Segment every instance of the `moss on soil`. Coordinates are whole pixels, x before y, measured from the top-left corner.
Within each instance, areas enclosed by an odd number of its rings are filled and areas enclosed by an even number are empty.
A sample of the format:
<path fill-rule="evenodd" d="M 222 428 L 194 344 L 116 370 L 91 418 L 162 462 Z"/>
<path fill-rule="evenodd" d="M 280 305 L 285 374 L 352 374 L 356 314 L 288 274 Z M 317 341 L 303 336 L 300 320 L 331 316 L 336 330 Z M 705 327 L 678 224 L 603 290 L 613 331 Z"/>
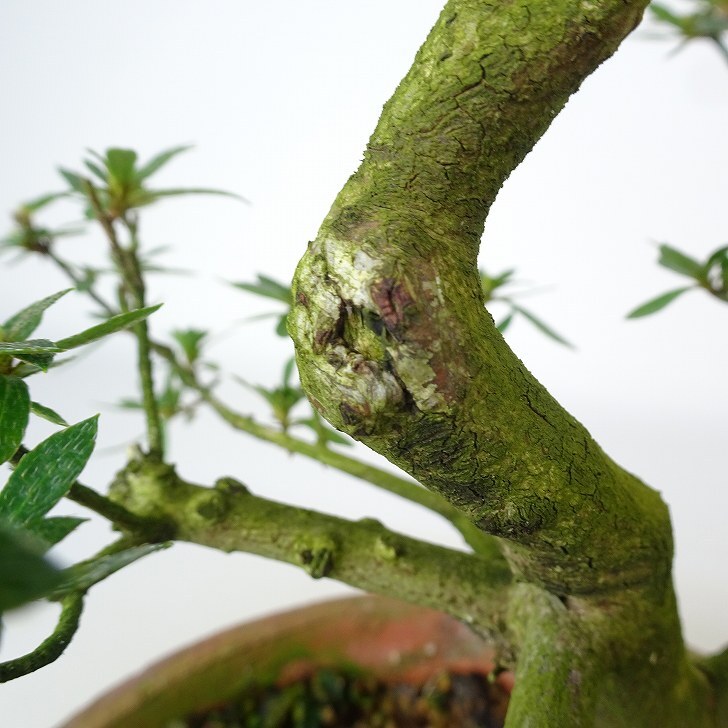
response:
<path fill-rule="evenodd" d="M 507 699 L 501 689 L 477 673 L 463 674 L 443 673 L 423 685 L 385 682 L 373 676 L 350 671 L 321 668 L 304 679 L 285 686 L 253 686 L 229 703 L 170 722 L 166 728 L 498 728 L 502 727 Z"/>

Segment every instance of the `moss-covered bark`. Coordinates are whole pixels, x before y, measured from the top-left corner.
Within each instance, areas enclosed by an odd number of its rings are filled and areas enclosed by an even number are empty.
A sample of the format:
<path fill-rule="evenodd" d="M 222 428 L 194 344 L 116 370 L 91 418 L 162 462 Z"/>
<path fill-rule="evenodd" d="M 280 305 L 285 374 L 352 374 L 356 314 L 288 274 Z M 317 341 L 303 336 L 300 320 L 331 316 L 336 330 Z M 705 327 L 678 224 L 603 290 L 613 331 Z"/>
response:
<path fill-rule="evenodd" d="M 504 552 L 516 576 L 541 595 L 510 615 L 524 654 L 510 725 L 710 725 L 706 682 L 687 662 L 671 584 L 672 538 L 668 511 L 658 494 L 610 460 L 579 423 L 555 401 L 508 348 L 484 309 L 475 260 L 485 218 L 497 191 L 587 75 L 614 50 L 639 19 L 647 0 L 514 0 L 507 2 L 451 0 L 384 111 L 359 168 L 346 184 L 299 265 L 294 283 L 295 305 L 289 322 L 303 383 L 314 405 L 331 423 L 371 446 L 461 510 L 479 528 L 504 540 Z M 549 695 L 547 716 L 526 722 L 538 695 Z M 541 608 L 556 599 L 562 611 Z"/>
<path fill-rule="evenodd" d="M 388 594 L 417 604 L 434 607 L 447 612 L 472 625 L 500 649 L 504 660 L 512 660 L 513 654 L 506 622 L 510 601 L 511 573 L 499 555 L 489 559 L 422 542 L 391 531 L 374 519 L 364 519 L 356 522 L 268 500 L 251 494 L 244 485 L 230 478 L 222 478 L 211 488 L 183 481 L 171 466 L 142 457 L 132 460 L 117 476 L 110 491 L 110 497 L 138 516 L 158 525 L 164 524 L 166 537 L 199 544 L 227 552 L 239 551 L 260 555 L 300 567 L 314 579 L 328 577 L 371 592 Z"/>

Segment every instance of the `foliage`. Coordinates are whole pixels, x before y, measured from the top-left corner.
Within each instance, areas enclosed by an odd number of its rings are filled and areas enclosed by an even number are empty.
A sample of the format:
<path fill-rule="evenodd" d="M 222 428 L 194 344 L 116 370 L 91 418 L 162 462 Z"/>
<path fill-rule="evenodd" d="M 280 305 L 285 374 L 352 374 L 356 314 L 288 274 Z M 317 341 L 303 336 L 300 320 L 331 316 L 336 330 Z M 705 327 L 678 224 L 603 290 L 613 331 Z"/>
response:
<path fill-rule="evenodd" d="M 728 62 L 728 2 L 724 0 L 691 0 L 689 4 L 691 11 L 680 13 L 661 3 L 654 2 L 649 6 L 653 16 L 661 25 L 667 28 L 681 39 L 683 45 L 690 41 L 701 39 L 708 40 L 714 44 Z"/>
<path fill-rule="evenodd" d="M 661 310 L 688 291 L 696 289 L 703 289 L 722 302 L 728 302 L 728 246 L 721 247 L 710 254 L 705 261 L 701 262 L 681 251 L 666 244 L 661 244 L 659 248 L 658 264 L 671 271 L 690 280 L 690 284 L 666 292 L 637 307 L 628 314 L 628 318 L 637 318 L 653 314 Z"/>

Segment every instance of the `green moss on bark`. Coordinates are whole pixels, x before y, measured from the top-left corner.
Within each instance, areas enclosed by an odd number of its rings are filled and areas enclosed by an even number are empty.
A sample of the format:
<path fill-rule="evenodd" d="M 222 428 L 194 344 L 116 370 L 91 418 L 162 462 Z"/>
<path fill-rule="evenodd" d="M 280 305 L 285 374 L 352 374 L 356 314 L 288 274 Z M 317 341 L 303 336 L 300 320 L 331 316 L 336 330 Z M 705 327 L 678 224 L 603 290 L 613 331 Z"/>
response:
<path fill-rule="evenodd" d="M 484 220 L 501 184 L 537 141 L 568 98 L 637 23 L 647 2 L 556 0 L 552 2 L 451 0 L 384 111 L 357 172 L 348 180 L 299 265 L 294 282 L 295 304 L 289 322 L 303 384 L 313 403 L 333 425 L 366 443 L 453 504 L 481 529 L 503 539 L 504 552 L 515 575 L 541 596 L 510 615 L 521 641 L 524 711 L 542 694 L 552 696 L 538 726 L 609 724 L 632 716 L 634 725 L 666 725 L 708 725 L 706 685 L 686 659 L 671 585 L 672 541 L 669 514 L 658 493 L 615 464 L 595 443 L 584 428 L 555 401 L 508 348 L 484 309 L 475 260 Z M 537 637 L 539 629 L 556 639 L 554 650 Z M 551 658 L 559 668 L 547 678 L 542 670 Z M 562 604 L 561 610 L 541 609 L 545 600 Z"/>

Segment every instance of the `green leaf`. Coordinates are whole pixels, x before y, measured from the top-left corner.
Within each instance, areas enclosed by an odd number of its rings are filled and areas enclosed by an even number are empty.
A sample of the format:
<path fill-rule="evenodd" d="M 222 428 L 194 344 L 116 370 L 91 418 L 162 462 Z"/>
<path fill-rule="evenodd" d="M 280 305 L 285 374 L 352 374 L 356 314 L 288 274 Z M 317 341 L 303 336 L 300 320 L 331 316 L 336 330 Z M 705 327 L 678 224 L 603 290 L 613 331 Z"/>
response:
<path fill-rule="evenodd" d="M 681 19 L 663 6 L 653 2 L 650 6 L 650 10 L 657 19 L 663 22 L 679 27 L 681 26 Z"/>
<path fill-rule="evenodd" d="M 158 154 L 151 159 L 137 171 L 137 180 L 142 181 L 149 177 L 173 158 L 179 154 L 192 149 L 192 145 L 183 145 L 169 149 Z"/>
<path fill-rule="evenodd" d="M 257 282 L 251 283 L 241 282 L 231 284 L 235 287 L 254 294 L 280 301 L 289 305 L 292 303 L 292 298 L 291 287 L 280 283 L 268 277 L 259 274 Z"/>
<path fill-rule="evenodd" d="M 279 319 L 277 323 L 275 331 L 277 335 L 288 339 L 289 335 L 287 326 L 288 314 L 283 314 Z"/>
<path fill-rule="evenodd" d="M 514 315 L 512 311 L 501 321 L 496 325 L 497 328 L 500 332 L 502 334 L 506 331 L 512 322 Z"/>
<path fill-rule="evenodd" d="M 52 517 L 34 521 L 26 525 L 26 529 L 46 545 L 48 549 L 57 544 L 88 519 L 75 517 L 60 516 L 58 517 Z"/>
<path fill-rule="evenodd" d="M 172 188 L 174 189 L 156 190 L 145 190 L 145 193 L 151 198 L 148 202 L 152 202 L 162 198 L 167 197 L 195 194 L 205 194 L 228 197 L 247 203 L 247 199 L 237 194 L 222 190 L 210 188 Z"/>
<path fill-rule="evenodd" d="M 550 338 L 566 347 L 573 348 L 572 344 L 561 336 L 530 312 L 515 304 L 511 303 L 512 309 L 520 314 L 532 323 L 537 329 Z"/>
<path fill-rule="evenodd" d="M 628 320 L 653 314 L 664 308 L 681 295 L 694 287 L 690 286 L 673 290 L 665 293 L 639 306 L 630 312 L 627 316 Z"/>
<path fill-rule="evenodd" d="M 4 337 L 6 341 L 21 341 L 25 339 L 33 333 L 41 322 L 43 314 L 46 310 L 73 289 L 68 288 L 51 295 L 41 300 L 35 302 L 14 315 L 3 324 Z"/>
<path fill-rule="evenodd" d="M 72 349 L 87 344 L 140 322 L 159 309 L 162 304 L 143 308 L 115 315 L 104 322 L 72 336 L 56 341 L 57 351 Z"/>
<path fill-rule="evenodd" d="M 115 406 L 122 409 L 129 409 L 140 410 L 144 408 L 143 403 L 140 401 L 126 398 L 118 401 Z"/>
<path fill-rule="evenodd" d="M 39 598 L 58 586 L 62 579 L 60 572 L 42 557 L 44 545 L 22 530 L 0 521 L 0 612 L 16 607 Z"/>
<path fill-rule="evenodd" d="M 59 172 L 69 185 L 73 191 L 77 192 L 84 195 L 86 194 L 86 180 L 79 175 L 69 170 L 62 168 L 58 168 Z"/>
<path fill-rule="evenodd" d="M 25 203 L 20 207 L 24 210 L 31 213 L 41 209 L 54 201 L 68 196 L 68 193 L 64 192 L 57 193 L 53 193 L 47 194 Z"/>
<path fill-rule="evenodd" d="M 192 329 L 187 329 L 183 330 L 176 330 L 172 332 L 172 336 L 182 349 L 189 363 L 192 364 L 199 358 L 201 351 L 201 345 L 203 341 L 208 335 L 207 331 Z"/>
<path fill-rule="evenodd" d="M 24 358 L 24 355 L 41 355 L 61 353 L 64 350 L 52 341 L 45 339 L 36 339 L 19 342 L 0 342 L 0 354 L 6 354 L 16 358 Z"/>
<path fill-rule="evenodd" d="M 52 435 L 23 457 L 16 468 L 11 474 L 4 489 L 0 493 L 0 515 L 16 525 L 24 525 L 41 518 L 64 496 L 83 469 L 93 450 L 97 431 L 97 415 Z"/>
<path fill-rule="evenodd" d="M 65 363 L 66 360 L 59 362 L 54 362 L 54 354 L 50 353 L 42 353 L 28 354 L 22 353 L 15 356 L 23 362 L 19 364 L 12 370 L 16 376 L 25 377 L 32 373 L 39 371 L 46 372 L 52 367 Z"/>
<path fill-rule="evenodd" d="M 118 182 L 120 186 L 127 187 L 135 186 L 137 179 L 135 167 L 137 158 L 136 152 L 128 149 L 114 148 L 106 149 L 105 163 L 111 177 Z"/>
<path fill-rule="evenodd" d="M 39 339 L 20 342 L 0 342 L 0 356 L 5 355 L 24 361 L 42 371 L 47 371 L 51 365 L 55 354 L 61 351 L 52 341 L 45 339 Z M 20 376 L 25 376 L 25 374 L 21 375 L 18 370 L 13 372 Z"/>
<path fill-rule="evenodd" d="M 286 363 L 283 370 L 283 385 L 288 388 L 290 380 L 296 365 L 295 357 L 291 357 Z"/>
<path fill-rule="evenodd" d="M 68 422 L 56 412 L 52 409 L 34 401 L 32 401 L 30 405 L 30 410 L 36 415 L 54 424 L 66 427 L 68 426 Z"/>
<path fill-rule="evenodd" d="M 0 463 L 8 461 L 17 450 L 21 443 L 29 419 L 30 403 L 30 398 L 27 385 L 19 378 L 12 376 L 0 376 Z"/>
<path fill-rule="evenodd" d="M 85 591 L 95 584 L 101 581 L 122 568 L 149 554 L 169 547 L 172 543 L 167 543 L 146 544 L 130 548 L 120 552 L 104 556 L 72 566 L 62 572 L 62 582 L 53 592 L 52 597 L 56 599 L 69 592 L 76 591 Z"/>
<path fill-rule="evenodd" d="M 493 278 L 483 269 L 479 269 L 481 286 L 487 303 L 493 298 L 493 293 L 499 288 L 503 287 L 512 282 L 512 278 L 515 273 L 515 269 L 507 269 Z"/>
<path fill-rule="evenodd" d="M 697 280 L 702 280 L 704 276 L 704 268 L 702 264 L 680 251 L 665 244 L 659 245 L 660 256 L 658 260 L 658 264 L 673 271 Z"/>
<path fill-rule="evenodd" d="M 85 165 L 95 176 L 97 176 L 102 183 L 106 184 L 108 180 L 108 174 L 100 167 L 94 162 L 87 159 L 83 161 Z"/>

